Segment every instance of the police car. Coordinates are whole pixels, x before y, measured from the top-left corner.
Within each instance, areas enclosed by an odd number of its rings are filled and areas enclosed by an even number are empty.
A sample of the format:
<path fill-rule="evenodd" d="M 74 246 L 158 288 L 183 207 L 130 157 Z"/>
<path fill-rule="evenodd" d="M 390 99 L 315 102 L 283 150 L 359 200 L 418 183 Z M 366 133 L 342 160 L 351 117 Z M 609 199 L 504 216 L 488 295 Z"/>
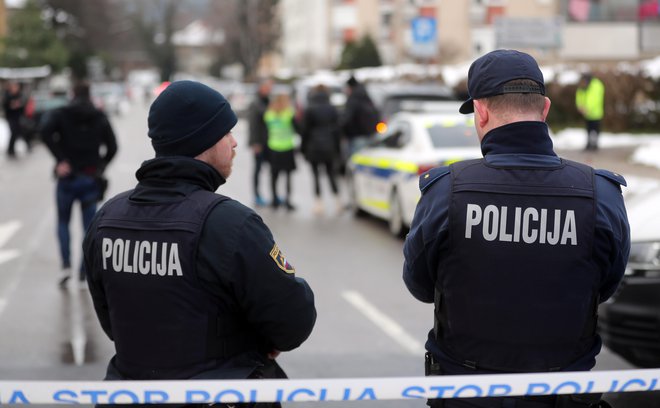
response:
<path fill-rule="evenodd" d="M 419 176 L 434 167 L 450 164 L 457 161 L 482 157 L 478 138 L 474 129 L 473 117 L 454 113 L 422 113 L 400 112 L 391 117 L 388 123 L 388 129 L 370 144 L 350 157 L 348 165 L 348 178 L 352 210 L 356 214 L 367 213 L 388 221 L 390 232 L 397 236 L 402 236 L 411 223 L 420 194 L 418 183 Z"/>
<path fill-rule="evenodd" d="M 636 366 L 643 367 L 660 367 L 660 219 L 657 212 L 660 207 L 660 189 L 625 200 L 631 229 L 631 250 L 625 275 L 615 295 L 599 307 L 599 330 L 605 344 L 608 348 Z"/>

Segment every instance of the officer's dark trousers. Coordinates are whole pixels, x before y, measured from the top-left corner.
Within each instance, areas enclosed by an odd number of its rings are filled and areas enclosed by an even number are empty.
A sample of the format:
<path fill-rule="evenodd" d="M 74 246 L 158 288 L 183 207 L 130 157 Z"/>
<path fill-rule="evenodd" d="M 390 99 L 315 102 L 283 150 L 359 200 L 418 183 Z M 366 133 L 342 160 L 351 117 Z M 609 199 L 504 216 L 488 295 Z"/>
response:
<path fill-rule="evenodd" d="M 600 132 L 600 126 L 601 120 L 587 120 L 586 123 L 587 137 L 587 141 L 586 150 L 598 150 L 598 140 Z"/>
<path fill-rule="evenodd" d="M 255 198 L 261 197 L 259 189 L 259 181 L 261 170 L 263 166 L 266 162 L 266 151 L 262 150 L 261 152 L 254 154 L 254 164 L 253 181 L 253 190 Z"/>
<path fill-rule="evenodd" d="M 22 137 L 25 141 L 28 147 L 28 151 L 30 148 L 30 144 L 28 139 L 23 131 L 22 127 L 20 123 L 20 118 L 16 117 L 8 117 L 7 119 L 8 125 L 10 129 L 10 139 L 8 144 L 7 153 L 10 157 L 15 156 L 15 145 L 18 139 Z"/>

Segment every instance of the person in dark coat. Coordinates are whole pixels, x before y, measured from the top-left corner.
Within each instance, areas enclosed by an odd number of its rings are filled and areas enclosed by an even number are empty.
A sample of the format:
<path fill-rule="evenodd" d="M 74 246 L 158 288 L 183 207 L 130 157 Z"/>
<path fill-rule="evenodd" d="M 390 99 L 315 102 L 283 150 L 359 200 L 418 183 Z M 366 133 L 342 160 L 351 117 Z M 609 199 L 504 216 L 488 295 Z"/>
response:
<path fill-rule="evenodd" d="M 143 163 L 136 174 L 138 183 L 136 187 L 109 200 L 99 211 L 87 233 L 83 245 L 90 292 L 99 321 L 107 336 L 114 341 L 116 353 L 107 369 L 106 380 L 224 379 L 287 378 L 275 359 L 279 354 L 299 347 L 310 335 L 316 319 L 313 293 L 307 282 L 298 276 L 259 215 L 239 202 L 215 192 L 231 174 L 237 145 L 232 132 L 238 118 L 224 96 L 204 84 L 192 81 L 175 81 L 164 90 L 151 105 L 148 119 L 149 133 L 156 157 Z M 217 407 L 279 407 L 280 403 L 246 404 L 218 404 Z M 208 407 L 201 403 L 187 406 Z"/>
<path fill-rule="evenodd" d="M 341 129 L 348 143 L 348 157 L 367 144 L 371 137 L 376 131 L 376 125 L 379 119 L 379 115 L 378 110 L 369 95 L 364 85 L 358 81 L 355 77 L 351 76 L 347 82 L 347 99 L 340 121 Z"/>
<path fill-rule="evenodd" d="M 250 105 L 248 114 L 249 134 L 249 144 L 254 156 L 253 185 L 253 190 L 256 206 L 263 206 L 267 204 L 260 193 L 259 188 L 259 182 L 261 170 L 263 166 L 267 161 L 268 130 L 264 120 L 264 115 L 268 107 L 270 95 L 273 83 L 271 79 L 265 79 L 259 85 L 257 95 Z"/>
<path fill-rule="evenodd" d="M 113 129 L 105 113 L 95 107 L 90 98 L 89 84 L 83 82 L 75 85 L 73 91 L 74 97 L 70 104 L 51 112 L 44 120 L 41 133 L 44 142 L 57 162 L 54 171 L 57 181 L 56 197 L 58 214 L 57 230 L 62 264 L 62 273 L 59 282 L 62 288 L 71 276 L 70 232 L 69 227 L 73 204 L 79 200 L 82 216 L 84 230 L 87 230 L 96 211 L 97 203 L 102 193 L 99 181 L 106 180 L 102 177 L 106 168 L 117 152 L 117 143 Z M 81 282 L 85 277 L 84 268 L 81 264 L 79 275 Z"/>
<path fill-rule="evenodd" d="M 320 215 L 323 211 L 323 203 L 321 199 L 320 174 L 320 166 L 324 169 L 337 205 L 337 209 L 341 211 L 341 204 L 339 200 L 335 171 L 336 161 L 339 155 L 340 137 L 340 132 L 338 124 L 339 115 L 337 110 L 330 102 L 328 89 L 324 85 L 319 85 L 310 92 L 308 99 L 308 106 L 304 113 L 302 129 L 302 150 L 306 159 L 311 165 L 314 177 L 314 190 L 315 196 L 314 213 Z"/>
<path fill-rule="evenodd" d="M 3 107 L 5 115 L 10 131 L 10 138 L 7 150 L 7 154 L 9 158 L 16 158 L 15 145 L 16 141 L 22 137 L 25 141 L 29 151 L 30 147 L 30 141 L 22 128 L 21 121 L 25 111 L 26 101 L 21 89 L 20 84 L 13 81 L 8 82 L 6 91 L 3 100 Z"/>

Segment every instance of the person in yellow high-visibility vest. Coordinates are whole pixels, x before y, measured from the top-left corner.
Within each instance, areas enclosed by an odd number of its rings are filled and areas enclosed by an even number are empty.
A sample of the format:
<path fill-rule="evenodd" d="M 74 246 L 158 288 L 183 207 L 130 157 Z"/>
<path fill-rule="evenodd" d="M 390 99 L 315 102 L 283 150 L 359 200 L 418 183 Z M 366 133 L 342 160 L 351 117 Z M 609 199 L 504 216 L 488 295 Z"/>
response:
<path fill-rule="evenodd" d="M 585 74 L 581 77 L 576 94 L 575 100 L 577 109 L 584 118 L 586 122 L 587 138 L 587 142 L 585 150 L 598 150 L 598 140 L 602 119 L 604 115 L 604 104 L 605 88 L 603 82 L 590 74 Z"/>
<path fill-rule="evenodd" d="M 296 168 L 294 152 L 295 144 L 295 125 L 294 120 L 295 113 L 291 105 L 289 96 L 285 94 L 278 94 L 272 100 L 264 115 L 264 121 L 268 130 L 268 139 L 267 144 L 269 152 L 268 154 L 271 170 L 271 183 L 273 199 L 271 205 L 274 209 L 281 205 L 290 211 L 296 209 L 291 203 L 291 174 Z M 283 201 L 279 199 L 277 193 L 277 183 L 279 175 L 282 171 L 286 176 L 286 196 Z"/>

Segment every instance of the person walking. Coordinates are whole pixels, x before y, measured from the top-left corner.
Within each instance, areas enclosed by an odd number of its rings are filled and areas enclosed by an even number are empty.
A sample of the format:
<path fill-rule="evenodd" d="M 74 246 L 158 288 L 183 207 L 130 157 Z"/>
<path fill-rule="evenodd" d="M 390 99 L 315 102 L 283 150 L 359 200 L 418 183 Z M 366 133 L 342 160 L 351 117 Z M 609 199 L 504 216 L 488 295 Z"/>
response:
<path fill-rule="evenodd" d="M 56 162 L 54 173 L 57 180 L 56 194 L 57 212 L 57 233 L 60 249 L 62 273 L 59 280 L 60 287 L 64 287 L 71 276 L 71 243 L 69 227 L 73 205 L 77 200 L 80 205 L 84 230 L 88 229 L 97 208 L 97 204 L 102 194 L 100 181 L 106 168 L 117 152 L 117 144 L 115 135 L 107 116 L 92 104 L 88 83 L 80 82 L 73 87 L 73 99 L 69 104 L 50 113 L 45 119 L 41 131 L 43 140 Z M 78 277 L 82 282 L 85 278 L 84 264 L 81 263 Z"/>
<path fill-rule="evenodd" d="M 138 183 L 136 187 L 109 200 L 99 211 L 87 233 L 83 245 L 90 292 L 98 318 L 104 331 L 114 343 L 116 352 L 107 369 L 106 380 L 224 379 L 287 378 L 276 359 L 280 352 L 294 350 L 309 337 L 316 319 L 313 292 L 304 279 L 298 277 L 262 219 L 251 209 L 228 197 L 213 193 L 231 176 L 237 143 L 231 131 L 237 123 L 236 115 L 222 94 L 199 82 L 175 81 L 156 98 L 149 109 L 148 132 L 156 157 L 143 163 L 136 173 Z M 279 403 L 247 404 L 218 404 L 219 407 L 280 407 Z M 207 404 L 185 405 L 203 407 Z"/>
<path fill-rule="evenodd" d="M 328 89 L 324 85 L 319 85 L 310 92 L 308 99 L 308 106 L 304 113 L 302 136 L 302 150 L 306 159 L 310 163 L 314 177 L 314 188 L 315 200 L 313 211 L 317 216 L 324 212 L 323 203 L 321 197 L 320 174 L 320 167 L 322 166 L 328 179 L 332 193 L 334 196 L 338 212 L 342 209 L 336 178 L 336 162 L 340 149 L 340 132 L 338 124 L 339 115 L 337 110 L 330 102 Z"/>
<path fill-rule="evenodd" d="M 295 209 L 291 201 L 292 190 L 291 177 L 292 172 L 296 169 L 295 156 L 295 127 L 294 118 L 295 114 L 290 102 L 290 97 L 286 94 L 277 94 L 274 97 L 264 115 L 264 119 L 268 132 L 268 152 L 269 162 L 271 169 L 271 180 L 272 200 L 271 207 L 275 209 L 282 204 L 287 210 L 291 211 Z M 285 173 L 286 187 L 286 195 L 282 201 L 277 192 L 277 186 L 279 175 Z"/>
<path fill-rule="evenodd" d="M 248 114 L 249 132 L 249 145 L 254 156 L 253 185 L 253 190 L 256 206 L 263 206 L 268 204 L 260 193 L 259 186 L 261 169 L 267 161 L 268 130 L 264 120 L 264 116 L 269 104 L 269 99 L 273 84 L 272 80 L 266 79 L 259 84 L 257 95 L 250 105 Z"/>
<path fill-rule="evenodd" d="M 621 190 L 625 182 L 621 175 L 557 157 L 545 122 L 551 103 L 545 94 L 544 78 L 536 62 L 530 55 L 513 50 L 497 50 L 480 57 L 471 64 L 468 75 L 469 99 L 459 108 L 462 114 L 472 113 L 484 157 L 430 170 L 420 177 L 421 196 L 404 247 L 403 280 L 411 294 L 420 301 L 434 304 L 434 327 L 427 336 L 426 375 L 461 375 L 536 372 L 585 371 L 593 368 L 602 343 L 597 331 L 597 306 L 613 294 L 622 278 L 630 250 L 630 231 Z M 597 394 L 537 396 L 436 400 L 429 400 L 430 407 L 514 407 L 519 408 L 584 407 L 606 407 Z"/>
<path fill-rule="evenodd" d="M 601 128 L 601 123 L 604 116 L 604 106 L 605 88 L 603 82 L 589 73 L 587 73 L 581 76 L 575 98 L 576 106 L 586 123 L 587 141 L 585 150 L 590 151 L 594 151 L 598 149 L 598 141 Z"/>
<path fill-rule="evenodd" d="M 21 119 L 23 118 L 26 104 L 26 99 L 21 89 L 21 85 L 17 82 L 13 81 L 9 81 L 6 86 L 6 90 L 4 94 L 3 103 L 3 107 L 5 115 L 10 131 L 10 137 L 7 149 L 7 154 L 8 158 L 12 159 L 16 158 L 15 144 L 19 138 L 23 138 L 29 151 L 31 147 L 30 141 L 22 127 Z"/>

